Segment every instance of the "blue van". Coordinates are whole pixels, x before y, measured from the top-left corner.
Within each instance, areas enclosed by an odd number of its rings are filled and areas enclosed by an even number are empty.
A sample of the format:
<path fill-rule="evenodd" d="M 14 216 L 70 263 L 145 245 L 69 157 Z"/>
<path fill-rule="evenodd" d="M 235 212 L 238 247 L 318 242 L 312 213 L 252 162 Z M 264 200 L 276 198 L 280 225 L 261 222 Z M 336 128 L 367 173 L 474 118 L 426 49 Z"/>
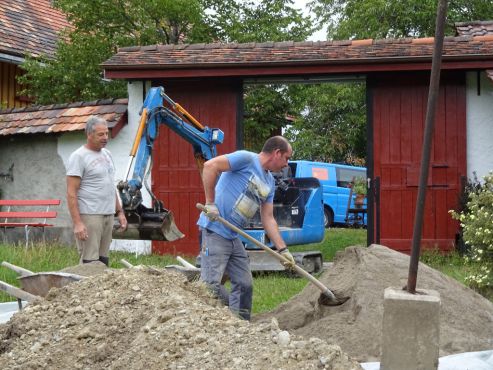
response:
<path fill-rule="evenodd" d="M 355 179 L 360 178 L 367 179 L 366 168 L 339 164 L 325 163 L 300 160 L 301 161 L 293 161 L 289 162 L 291 177 L 313 177 L 318 179 L 322 186 L 323 192 L 324 216 L 324 224 L 326 228 L 335 224 L 346 224 L 347 208 L 354 209 L 354 196 L 349 204 L 350 186 L 351 182 Z M 363 217 L 364 226 L 367 224 L 367 218 Z M 366 198 L 365 203 L 362 208 L 366 213 Z"/>

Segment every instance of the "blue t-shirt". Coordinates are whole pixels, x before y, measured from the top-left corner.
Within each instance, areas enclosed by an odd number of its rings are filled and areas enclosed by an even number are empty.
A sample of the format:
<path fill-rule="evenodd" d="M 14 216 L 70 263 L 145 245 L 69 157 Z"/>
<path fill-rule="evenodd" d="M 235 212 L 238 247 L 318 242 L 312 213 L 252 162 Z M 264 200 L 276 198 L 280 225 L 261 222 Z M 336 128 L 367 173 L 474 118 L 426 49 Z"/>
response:
<path fill-rule="evenodd" d="M 231 170 L 221 174 L 215 188 L 215 203 L 221 216 L 228 221 L 239 228 L 243 228 L 247 223 L 255 214 L 262 203 L 272 203 L 274 195 L 275 187 L 274 179 L 271 173 L 262 168 L 257 154 L 246 151 L 237 151 L 226 155 L 230 165 Z M 225 226 L 218 221 L 212 222 L 202 212 L 197 223 L 200 227 L 209 229 L 228 239 L 235 239 L 239 235 Z"/>

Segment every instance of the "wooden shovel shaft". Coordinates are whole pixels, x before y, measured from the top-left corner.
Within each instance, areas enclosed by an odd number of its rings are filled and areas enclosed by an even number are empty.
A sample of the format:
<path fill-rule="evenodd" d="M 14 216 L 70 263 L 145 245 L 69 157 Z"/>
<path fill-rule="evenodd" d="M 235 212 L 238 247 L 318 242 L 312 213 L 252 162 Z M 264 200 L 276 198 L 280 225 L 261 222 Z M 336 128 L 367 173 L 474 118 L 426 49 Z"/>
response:
<path fill-rule="evenodd" d="M 26 269 L 12 264 L 6 261 L 4 261 L 0 264 L 4 267 L 8 268 L 22 276 L 27 276 L 35 274 L 31 271 Z"/>
<path fill-rule="evenodd" d="M 291 262 L 287 258 L 276 252 L 267 246 L 256 239 L 252 237 L 242 230 L 229 222 L 222 217 L 218 216 L 217 220 L 229 228 L 250 241 L 265 251 L 269 253 L 281 262 L 287 263 Z M 317 279 L 309 273 L 297 265 L 293 266 L 293 270 L 301 276 L 306 278 L 318 288 L 325 294 L 333 295 L 331 291 L 322 283 Z M 206 213 L 207 210 L 205 206 L 199 203 L 196 204 L 198 209 Z"/>
<path fill-rule="evenodd" d="M 0 282 L 0 291 L 4 291 L 10 295 L 19 299 L 27 301 L 27 302 L 31 302 L 38 298 L 38 296 L 29 293 L 23 290 L 13 286 L 5 282 L 1 281 Z"/>

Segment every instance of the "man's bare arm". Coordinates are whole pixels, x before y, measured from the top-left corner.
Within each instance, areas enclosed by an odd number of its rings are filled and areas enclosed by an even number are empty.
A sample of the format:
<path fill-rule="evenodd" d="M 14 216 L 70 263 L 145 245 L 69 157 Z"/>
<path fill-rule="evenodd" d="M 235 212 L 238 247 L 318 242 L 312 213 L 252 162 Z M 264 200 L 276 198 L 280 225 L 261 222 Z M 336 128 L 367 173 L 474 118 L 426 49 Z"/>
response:
<path fill-rule="evenodd" d="M 263 227 L 272 243 L 275 245 L 277 250 L 281 250 L 287 247 L 280 234 L 279 230 L 278 225 L 273 215 L 273 203 L 263 203 L 261 206 L 261 219 Z"/>
<path fill-rule="evenodd" d="M 77 194 L 80 188 L 81 178 L 77 176 L 67 176 L 67 201 L 69 212 L 71 216 L 74 226 L 74 231 L 75 237 L 81 240 L 88 239 L 87 230 L 84 224 L 81 219 L 78 205 Z"/>
<path fill-rule="evenodd" d="M 217 180 L 221 173 L 231 170 L 229 162 L 226 156 L 222 155 L 205 162 L 202 175 L 202 179 L 205 193 L 206 203 L 211 204 L 215 202 L 215 188 Z"/>

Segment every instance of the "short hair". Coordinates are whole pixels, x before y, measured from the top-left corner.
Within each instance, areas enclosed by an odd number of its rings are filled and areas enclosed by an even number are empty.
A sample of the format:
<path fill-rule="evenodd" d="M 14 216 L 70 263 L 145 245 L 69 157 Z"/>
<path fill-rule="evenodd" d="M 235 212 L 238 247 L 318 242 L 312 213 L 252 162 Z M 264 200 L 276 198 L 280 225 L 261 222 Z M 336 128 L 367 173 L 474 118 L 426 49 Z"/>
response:
<path fill-rule="evenodd" d="M 289 150 L 290 146 L 290 145 L 287 139 L 282 136 L 273 136 L 266 141 L 262 149 L 262 152 L 267 153 L 271 153 L 278 149 L 283 153 L 287 152 Z"/>
<path fill-rule="evenodd" d="M 86 134 L 90 134 L 94 132 L 95 131 L 94 126 L 98 125 L 99 124 L 103 124 L 107 126 L 107 121 L 104 119 L 100 117 L 93 115 L 87 119 L 85 130 Z"/>

